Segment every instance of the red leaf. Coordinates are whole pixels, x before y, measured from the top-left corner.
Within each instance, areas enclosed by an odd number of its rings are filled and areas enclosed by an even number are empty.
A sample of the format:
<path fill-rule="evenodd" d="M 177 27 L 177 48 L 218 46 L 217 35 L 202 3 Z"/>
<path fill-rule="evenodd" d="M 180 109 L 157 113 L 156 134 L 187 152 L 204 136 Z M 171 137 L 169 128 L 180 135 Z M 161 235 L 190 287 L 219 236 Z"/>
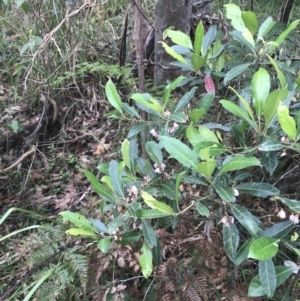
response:
<path fill-rule="evenodd" d="M 205 88 L 208 93 L 213 92 L 215 95 L 215 87 L 213 79 L 210 75 L 206 75 L 204 79 Z"/>

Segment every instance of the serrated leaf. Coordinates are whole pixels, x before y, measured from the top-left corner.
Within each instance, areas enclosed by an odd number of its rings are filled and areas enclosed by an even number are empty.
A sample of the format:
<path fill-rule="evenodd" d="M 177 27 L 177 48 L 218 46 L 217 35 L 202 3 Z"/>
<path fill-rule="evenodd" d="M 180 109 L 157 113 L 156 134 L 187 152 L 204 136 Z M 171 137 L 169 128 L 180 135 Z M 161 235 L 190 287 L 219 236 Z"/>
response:
<path fill-rule="evenodd" d="M 141 219 L 142 229 L 142 231 L 145 241 L 149 247 L 150 248 L 151 248 L 156 245 L 157 242 L 156 233 L 150 223 L 145 219 Z"/>
<path fill-rule="evenodd" d="M 98 232 L 108 233 L 108 229 L 105 225 L 105 224 L 98 220 L 94 219 L 88 219 L 94 226 Z"/>
<path fill-rule="evenodd" d="M 265 292 L 268 297 L 272 297 L 274 294 L 277 285 L 276 284 L 276 273 L 274 265 L 272 259 L 268 259 L 270 260 L 260 260 L 258 264 L 259 266 L 259 275 L 260 281 Z"/>
<path fill-rule="evenodd" d="M 250 194 L 258 197 L 262 197 L 265 198 L 271 196 L 279 195 L 281 193 L 280 192 L 277 188 L 272 185 L 267 183 L 263 183 L 259 182 L 260 183 L 252 182 L 250 183 L 243 183 L 235 186 L 236 190 L 237 188 L 240 193 Z"/>
<path fill-rule="evenodd" d="M 210 75 L 205 75 L 204 82 L 205 88 L 207 93 L 211 93 L 215 94 L 215 87 L 213 79 Z"/>
<path fill-rule="evenodd" d="M 104 238 L 100 240 L 97 244 L 97 246 L 101 251 L 102 252 L 105 254 L 110 250 L 113 244 L 112 239 L 109 237 L 105 238 Z"/>
<path fill-rule="evenodd" d="M 221 199 L 227 202 L 235 202 L 236 198 L 235 198 L 233 189 L 229 187 L 226 187 L 216 184 L 215 183 L 214 188 Z"/>
<path fill-rule="evenodd" d="M 233 4 L 227 4 L 223 6 L 226 8 L 226 17 L 231 20 L 231 24 L 236 30 L 241 31 L 246 27 L 242 18 L 242 12 L 240 8 L 237 5 Z"/>
<path fill-rule="evenodd" d="M 294 119 L 289 114 L 289 108 L 285 105 L 281 103 L 280 103 L 277 110 L 278 116 L 278 120 L 280 124 L 283 131 L 293 140 L 297 139 L 296 138 L 297 131 L 296 128 L 296 123 Z"/>
<path fill-rule="evenodd" d="M 247 157 L 243 155 L 237 155 L 234 157 L 229 161 L 223 162 L 223 165 L 220 171 L 219 170 L 219 174 L 222 174 L 226 172 L 231 171 L 239 170 L 252 166 L 261 166 L 261 164 L 259 160 L 257 158 L 253 157 Z"/>
<path fill-rule="evenodd" d="M 264 230 L 260 235 L 262 237 L 270 237 L 276 239 L 281 239 L 288 235 L 290 232 L 294 227 L 294 223 L 290 221 L 284 221 L 286 222 L 281 222 L 273 225 L 273 226 L 268 229 Z"/>
<path fill-rule="evenodd" d="M 157 143 L 153 141 L 147 141 L 145 145 L 145 149 L 150 159 L 155 162 L 161 164 L 163 160 L 163 156 L 162 153 L 161 148 L 158 143 Z"/>
<path fill-rule="evenodd" d="M 198 162 L 196 154 L 189 148 L 179 140 L 172 137 L 163 136 L 159 136 L 160 141 L 163 145 L 167 152 L 175 159 L 186 167 L 190 168 L 191 167 L 196 170 L 197 170 L 197 164 Z"/>
<path fill-rule="evenodd" d="M 167 45 L 165 42 L 161 42 L 163 47 L 164 47 L 167 53 L 180 62 L 186 65 L 187 65 L 187 62 L 185 58 L 181 55 L 175 52 L 175 50 Z"/>
<path fill-rule="evenodd" d="M 168 205 L 164 203 L 158 201 L 154 198 L 148 193 L 144 191 L 142 191 L 141 194 L 144 201 L 150 208 L 158 210 L 162 212 L 167 213 L 171 215 L 175 214 L 174 213 L 173 209 Z"/>
<path fill-rule="evenodd" d="M 255 13 L 251 11 L 243 11 L 242 14 L 242 19 L 246 27 L 251 33 L 253 37 L 256 32 L 257 32 L 258 27 L 258 23 L 257 18 Z"/>
<path fill-rule="evenodd" d="M 129 170 L 131 170 L 130 157 L 130 143 L 126 138 L 122 143 L 121 149 L 123 161 L 124 161 L 126 166 L 127 166 Z"/>
<path fill-rule="evenodd" d="M 164 107 L 166 106 L 169 101 L 171 93 L 171 91 L 178 87 L 178 85 L 186 78 L 183 76 L 179 76 L 179 77 L 169 84 L 164 88 L 163 97 L 163 103 Z"/>
<path fill-rule="evenodd" d="M 213 26 L 210 26 L 203 39 L 201 50 L 201 54 L 204 56 L 206 55 L 209 48 L 212 43 L 215 39 L 217 35 L 217 29 L 215 25 L 211 25 Z"/>
<path fill-rule="evenodd" d="M 58 214 L 63 217 L 63 219 L 72 223 L 77 227 L 80 229 L 96 233 L 96 230 L 93 224 L 87 219 L 84 216 L 77 212 L 65 211 L 62 212 Z"/>
<path fill-rule="evenodd" d="M 273 58 L 268 55 L 267 56 L 272 64 L 274 68 L 276 71 L 281 87 L 283 90 L 286 86 L 286 79 L 284 75 L 279 68 L 276 62 Z"/>
<path fill-rule="evenodd" d="M 163 212 L 159 210 L 153 209 L 149 209 L 151 210 L 143 210 L 140 217 L 142 219 L 155 219 L 164 217 L 169 216 L 170 216 L 170 214 L 165 212 Z"/>
<path fill-rule="evenodd" d="M 257 41 L 258 41 L 266 35 L 273 27 L 276 23 L 277 22 L 273 21 L 272 17 L 268 17 L 261 25 L 259 28 L 257 36 Z"/>
<path fill-rule="evenodd" d="M 197 54 L 193 53 L 191 56 L 191 62 L 195 72 L 196 72 L 202 67 L 205 65 L 206 61 L 205 57 L 203 57 Z"/>
<path fill-rule="evenodd" d="M 171 114 L 167 117 L 170 119 L 176 122 L 181 123 L 185 123 L 187 118 L 187 116 L 182 112 L 178 112 Z"/>
<path fill-rule="evenodd" d="M 122 235 L 121 240 L 116 240 L 115 242 L 122 245 L 126 246 L 128 245 L 132 245 L 137 242 L 141 238 L 141 234 L 137 232 L 131 231 L 132 232 L 128 232 Z"/>
<path fill-rule="evenodd" d="M 291 200 L 287 198 L 280 198 L 280 201 L 286 205 L 294 212 L 300 212 L 300 201 L 296 200 Z"/>
<path fill-rule="evenodd" d="M 122 103 L 122 108 L 129 114 L 138 118 L 138 119 L 142 119 L 141 117 L 134 107 L 130 106 L 126 103 Z"/>
<path fill-rule="evenodd" d="M 112 184 L 115 193 L 120 196 L 120 197 L 125 198 L 124 193 L 123 185 L 121 177 L 119 171 L 119 166 L 117 161 L 113 160 L 112 160 L 109 165 L 109 174 Z"/>
<path fill-rule="evenodd" d="M 276 152 L 273 151 L 269 152 L 265 152 L 265 151 L 261 153 L 262 155 L 261 162 L 262 164 L 268 172 L 270 176 L 272 176 L 278 165 L 278 160 Z"/>
<path fill-rule="evenodd" d="M 223 226 L 223 244 L 226 252 L 229 258 L 234 262 L 234 260 L 239 243 L 239 234 L 238 230 L 235 225 L 235 224 L 228 221 L 228 224 L 224 223 Z"/>
<path fill-rule="evenodd" d="M 278 239 L 276 239 L 268 237 L 261 237 L 252 242 L 252 243 L 249 250 L 248 258 L 252 258 L 258 260 L 265 260 L 269 259 L 273 257 L 277 254 L 278 250 Z"/>
<path fill-rule="evenodd" d="M 266 141 L 264 142 L 259 146 L 258 150 L 264 152 L 269 152 L 281 150 L 283 147 L 283 145 L 281 143 L 277 142 L 270 141 Z"/>
<path fill-rule="evenodd" d="M 247 112 L 240 107 L 233 103 L 227 100 L 222 99 L 220 102 L 224 108 L 230 112 L 238 117 L 239 117 L 245 121 L 255 129 L 258 131 L 258 128 L 256 122 L 252 120 L 249 116 Z"/>
<path fill-rule="evenodd" d="M 251 244 L 254 240 L 254 238 L 252 237 L 249 239 L 248 239 L 236 253 L 234 260 L 235 265 L 240 265 L 245 259 L 246 261 L 247 255 L 248 257 L 249 249 Z"/>
<path fill-rule="evenodd" d="M 197 170 L 200 174 L 204 175 L 207 179 L 209 179 L 213 173 L 217 165 L 216 161 L 213 159 L 207 159 L 207 161 L 202 162 L 198 164 L 197 165 Z"/>
<path fill-rule="evenodd" d="M 254 56 L 256 56 L 256 52 L 255 50 L 253 38 L 251 34 L 247 28 L 246 28 L 242 31 L 244 32 L 236 31 L 237 30 L 230 32 L 230 34 L 234 40 L 238 41 L 241 45 L 246 47 L 252 52 Z"/>
<path fill-rule="evenodd" d="M 240 75 L 248 69 L 250 65 L 248 64 L 242 64 L 240 65 L 239 65 L 230 69 L 226 74 L 224 78 L 224 85 L 227 85 L 229 81 L 235 78 Z"/>
<path fill-rule="evenodd" d="M 132 127 L 127 136 L 129 138 L 131 138 L 135 136 L 142 131 L 148 127 L 148 123 L 144 122 L 145 123 L 141 123 L 136 125 Z"/>
<path fill-rule="evenodd" d="M 142 254 L 139 257 L 139 265 L 140 263 L 142 273 L 145 278 L 148 278 L 151 274 L 153 269 L 152 258 L 152 253 L 148 246 L 144 243 L 141 249 Z"/>
<path fill-rule="evenodd" d="M 173 30 L 168 28 L 168 29 L 165 30 L 163 34 L 164 37 L 168 36 L 172 41 L 174 43 L 181 46 L 188 48 L 192 50 L 193 48 L 192 42 L 191 41 L 190 36 L 183 32 L 177 30 Z"/>
<path fill-rule="evenodd" d="M 286 89 L 282 89 L 280 90 L 276 90 L 271 92 L 268 96 L 265 102 L 264 112 L 265 124 L 265 125 L 266 130 L 272 123 L 277 113 L 278 106 L 280 102 L 280 101 L 284 101 L 287 97 L 288 95 L 288 90 Z"/>
<path fill-rule="evenodd" d="M 190 102 L 194 94 L 197 89 L 197 87 L 193 87 L 189 92 L 185 93 L 181 99 L 179 101 L 173 113 L 180 112 L 184 109 L 186 105 Z"/>
<path fill-rule="evenodd" d="M 204 29 L 202 21 L 200 21 L 197 26 L 196 29 L 195 34 L 194 49 L 194 53 L 200 55 L 200 53 L 203 41 L 204 35 Z"/>
<path fill-rule="evenodd" d="M 118 111 L 122 114 L 122 103 L 119 95 L 114 84 L 110 79 L 106 84 L 105 90 L 106 96 L 110 104 Z"/>
<path fill-rule="evenodd" d="M 210 213 L 208 208 L 202 204 L 200 203 L 196 203 L 196 206 L 195 204 L 197 212 L 202 216 L 204 216 L 209 217 Z"/>
<path fill-rule="evenodd" d="M 251 235 L 256 237 L 263 231 L 261 227 L 258 223 L 256 218 L 244 207 L 236 204 L 230 203 L 230 207 L 235 217 L 240 223 Z"/>
<path fill-rule="evenodd" d="M 76 228 L 71 228 L 67 230 L 66 229 L 66 234 L 72 235 L 75 236 L 81 236 L 96 237 L 96 234 L 93 232 L 82 229 Z"/>

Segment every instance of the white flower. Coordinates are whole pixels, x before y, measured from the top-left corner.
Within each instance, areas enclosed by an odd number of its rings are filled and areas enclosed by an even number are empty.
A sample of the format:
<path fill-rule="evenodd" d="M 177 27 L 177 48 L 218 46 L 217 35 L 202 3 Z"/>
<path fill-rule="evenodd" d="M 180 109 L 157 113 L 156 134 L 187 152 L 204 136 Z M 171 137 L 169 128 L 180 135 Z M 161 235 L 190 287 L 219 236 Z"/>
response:
<path fill-rule="evenodd" d="M 155 171 L 155 173 L 161 174 L 161 172 L 160 168 L 157 168 L 153 171 Z"/>
<path fill-rule="evenodd" d="M 164 116 L 167 117 L 171 114 L 169 110 L 168 110 L 164 112 Z"/>
<path fill-rule="evenodd" d="M 173 129 L 176 130 L 179 128 L 179 125 L 176 123 L 173 124 Z"/>
<path fill-rule="evenodd" d="M 284 210 L 282 209 L 278 212 L 277 216 L 281 219 L 285 219 L 286 218 L 286 214 Z"/>
<path fill-rule="evenodd" d="M 282 143 L 286 142 L 286 137 L 282 136 L 280 140 L 281 140 Z"/>
<path fill-rule="evenodd" d="M 233 192 L 235 197 L 238 197 L 239 195 L 239 191 L 237 189 L 233 188 Z"/>
<path fill-rule="evenodd" d="M 220 221 L 219 223 L 225 224 L 228 228 L 229 224 L 228 221 L 227 216 L 223 216 Z"/>
<path fill-rule="evenodd" d="M 156 138 L 158 137 L 158 134 L 154 128 L 150 131 L 150 133 L 151 135 Z"/>
<path fill-rule="evenodd" d="M 289 220 L 293 222 L 294 224 L 298 224 L 299 222 L 299 214 L 295 214 L 294 216 L 294 213 L 292 213 L 289 218 Z"/>
<path fill-rule="evenodd" d="M 286 151 L 284 149 L 283 152 L 282 152 L 280 157 L 283 157 L 287 155 Z"/>

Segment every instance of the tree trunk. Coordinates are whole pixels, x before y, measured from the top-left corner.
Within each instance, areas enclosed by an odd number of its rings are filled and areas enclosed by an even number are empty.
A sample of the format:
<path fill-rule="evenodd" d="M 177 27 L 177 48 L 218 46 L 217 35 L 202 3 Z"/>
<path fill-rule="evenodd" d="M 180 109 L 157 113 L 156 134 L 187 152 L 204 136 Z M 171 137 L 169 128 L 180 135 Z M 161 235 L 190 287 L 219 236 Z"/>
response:
<path fill-rule="evenodd" d="M 192 11 L 192 5 L 190 0 L 158 0 L 155 7 L 155 30 L 156 28 L 155 38 L 154 63 L 155 61 L 154 74 L 154 84 L 166 84 L 167 80 L 173 80 L 181 74 L 181 70 L 169 64 L 175 60 L 168 54 L 166 52 L 161 43 L 157 43 L 162 41 L 162 37 L 164 30 L 173 25 L 175 30 L 179 30 L 188 34 L 190 33 L 190 26 Z M 169 46 L 171 45 L 170 41 L 166 41 Z"/>

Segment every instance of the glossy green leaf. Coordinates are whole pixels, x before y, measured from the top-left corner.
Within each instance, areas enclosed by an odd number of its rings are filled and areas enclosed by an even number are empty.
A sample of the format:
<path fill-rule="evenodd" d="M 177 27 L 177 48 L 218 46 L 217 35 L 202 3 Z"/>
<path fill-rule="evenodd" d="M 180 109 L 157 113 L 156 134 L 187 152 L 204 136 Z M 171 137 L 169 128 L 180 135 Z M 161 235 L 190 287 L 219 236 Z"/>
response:
<path fill-rule="evenodd" d="M 235 258 L 234 256 L 234 261 L 235 265 L 239 265 L 244 261 L 246 260 L 248 255 L 251 243 L 255 240 L 254 239 L 253 236 L 246 241 L 236 253 Z"/>
<path fill-rule="evenodd" d="M 114 84 L 110 79 L 106 84 L 105 90 L 106 96 L 110 104 L 118 111 L 122 114 L 122 103 L 120 97 Z"/>
<path fill-rule="evenodd" d="M 256 32 L 257 32 L 258 28 L 258 23 L 257 18 L 255 13 L 251 11 L 244 11 L 246 12 L 242 12 L 242 19 L 246 27 L 250 32 L 252 35 L 253 37 Z"/>
<path fill-rule="evenodd" d="M 194 146 L 198 144 L 198 143 L 202 141 L 202 137 L 198 130 L 196 130 L 191 124 L 190 126 L 186 128 L 186 136 L 191 144 Z"/>
<path fill-rule="evenodd" d="M 202 57 L 206 55 L 208 50 L 212 43 L 215 39 L 217 35 L 217 29 L 215 25 L 211 25 L 213 26 L 210 26 L 203 39 L 201 50 Z"/>
<path fill-rule="evenodd" d="M 171 114 L 167 117 L 170 119 L 178 123 L 185 123 L 187 118 L 187 116 L 182 112 L 177 112 L 172 114 Z"/>
<path fill-rule="evenodd" d="M 180 190 L 180 186 L 182 178 L 185 174 L 187 172 L 183 171 L 179 173 L 176 180 L 175 191 L 175 196 L 176 206 L 179 211 L 179 200 Z"/>
<path fill-rule="evenodd" d="M 119 170 L 119 165 L 117 161 L 113 160 L 112 160 L 109 165 L 109 174 L 112 184 L 115 193 L 119 196 L 123 198 L 124 198 L 124 192 L 123 185 Z"/>
<path fill-rule="evenodd" d="M 175 44 L 191 49 L 193 49 L 192 40 L 191 42 L 190 36 L 183 32 L 177 30 L 173 30 L 168 28 L 168 29 L 165 30 L 163 34 L 164 37 L 168 36 L 172 41 Z"/>
<path fill-rule="evenodd" d="M 152 209 L 148 210 L 143 210 L 140 217 L 142 219 L 155 219 L 164 217 L 169 216 L 170 216 L 170 214 L 156 209 Z"/>
<path fill-rule="evenodd" d="M 133 116 L 139 118 L 137 119 L 142 119 L 141 117 L 137 111 L 134 107 L 130 106 L 126 103 L 122 103 L 122 107 L 124 110 L 125 111 L 129 114 Z"/>
<path fill-rule="evenodd" d="M 104 223 L 103 224 L 100 220 L 94 219 L 88 219 L 94 226 L 97 231 L 99 232 L 108 233 L 108 229 Z"/>
<path fill-rule="evenodd" d="M 266 69 L 262 68 L 260 68 L 254 75 L 252 79 L 252 100 L 258 119 L 259 119 L 264 111 L 265 102 L 270 90 L 271 81 L 270 80 L 270 76 Z"/>
<path fill-rule="evenodd" d="M 259 28 L 257 37 L 257 41 L 258 41 L 266 35 L 273 27 L 276 23 L 277 22 L 273 21 L 272 17 L 268 17 L 261 25 Z"/>
<path fill-rule="evenodd" d="M 111 248 L 113 244 L 113 242 L 111 238 L 109 237 L 105 238 L 102 238 L 97 244 L 98 249 L 103 253 L 106 254 Z"/>
<path fill-rule="evenodd" d="M 202 138 L 202 141 L 207 141 L 214 142 L 218 144 L 219 144 L 219 140 L 214 132 L 207 127 L 205 126 L 200 126 L 199 125 L 198 130 Z"/>
<path fill-rule="evenodd" d="M 140 123 L 136 125 L 133 126 L 130 130 L 127 136 L 129 138 L 131 138 L 135 136 L 142 131 L 148 127 L 148 123 L 146 122 L 142 123 Z"/>
<path fill-rule="evenodd" d="M 186 107 L 193 97 L 195 92 L 197 89 L 197 87 L 193 87 L 190 91 L 184 94 L 183 96 L 179 101 L 173 113 L 180 112 Z"/>
<path fill-rule="evenodd" d="M 195 124 L 204 116 L 205 112 L 205 110 L 203 109 L 197 109 L 189 111 L 189 116 L 191 121 Z"/>
<path fill-rule="evenodd" d="M 228 221 L 227 225 L 225 222 L 223 225 L 223 244 L 228 257 L 234 262 L 235 257 L 236 253 L 239 243 L 239 232 L 235 224 L 230 221 Z"/>
<path fill-rule="evenodd" d="M 257 182 L 251 182 L 249 183 L 243 183 L 235 186 L 236 190 L 237 188 L 240 193 L 250 194 L 259 197 L 265 198 L 271 196 L 279 195 L 281 193 L 280 192 L 277 188 L 272 185 L 267 183 Z"/>
<path fill-rule="evenodd" d="M 66 229 L 66 234 L 68 234 L 74 236 L 83 236 L 92 237 L 96 237 L 96 236 L 95 232 L 91 232 L 83 229 L 75 228 L 71 228 L 67 230 Z"/>
<path fill-rule="evenodd" d="M 287 89 L 282 89 L 280 90 L 276 90 L 271 92 L 268 96 L 265 102 L 264 112 L 265 124 L 265 128 L 267 128 L 271 125 L 273 120 L 277 113 L 279 103 L 287 98 L 288 94 L 288 93 Z"/>
<path fill-rule="evenodd" d="M 234 40 L 238 41 L 241 46 L 245 46 L 244 47 L 247 52 L 247 49 L 251 51 L 254 56 L 256 56 L 256 52 L 253 38 L 251 34 L 247 28 L 246 28 L 242 31 L 244 32 L 236 31 L 231 31 L 230 34 L 233 38 Z"/>
<path fill-rule="evenodd" d="M 161 42 L 163 47 L 164 47 L 167 53 L 180 62 L 187 65 L 187 62 L 185 58 L 181 55 L 177 53 L 176 52 L 173 48 L 169 47 L 165 42 Z"/>
<path fill-rule="evenodd" d="M 297 27 L 300 21 L 300 19 L 296 19 L 298 20 L 293 21 L 284 32 L 282 32 L 276 40 L 276 42 L 279 46 L 282 43 L 289 34 L 292 31 Z"/>
<path fill-rule="evenodd" d="M 171 91 L 178 87 L 178 85 L 186 78 L 183 76 L 179 76 L 179 77 L 169 84 L 164 88 L 163 99 L 163 103 L 164 107 L 166 106 L 169 101 L 171 93 Z"/>
<path fill-rule="evenodd" d="M 236 30 L 241 31 L 246 27 L 242 18 L 242 12 L 240 8 L 237 5 L 233 4 L 227 4 L 223 6 L 226 8 L 226 17 L 231 20 L 231 24 Z"/>
<path fill-rule="evenodd" d="M 276 273 L 274 264 L 271 258 L 267 260 L 259 260 L 258 267 L 259 265 L 259 275 L 260 281 L 265 292 L 268 297 L 272 297 L 274 294 L 277 285 L 276 284 Z"/>
<path fill-rule="evenodd" d="M 225 160 L 221 169 L 218 174 L 222 174 L 226 172 L 231 171 L 239 170 L 252 166 L 261 166 L 261 164 L 259 160 L 257 158 L 253 157 L 247 157 L 243 155 L 237 155 L 235 156 L 229 160 Z"/>
<path fill-rule="evenodd" d="M 156 233 L 155 231 L 149 222 L 145 219 L 141 219 L 142 229 L 142 231 L 145 241 L 149 247 L 150 248 L 151 248 L 156 245 L 157 242 Z"/>
<path fill-rule="evenodd" d="M 199 214 L 199 215 L 209 217 L 210 213 L 208 208 L 202 204 L 200 203 L 196 203 L 196 209 Z"/>
<path fill-rule="evenodd" d="M 130 143 L 126 138 L 122 143 L 121 149 L 123 161 L 124 161 L 126 166 L 131 170 L 130 157 Z"/>
<path fill-rule="evenodd" d="M 227 100 L 222 99 L 220 102 L 224 108 L 236 116 L 241 118 L 241 119 L 245 121 L 255 129 L 258 130 L 258 128 L 255 122 L 249 116 L 247 112 L 240 107 L 233 103 Z"/>
<path fill-rule="evenodd" d="M 190 168 L 191 167 L 195 170 L 197 170 L 197 157 L 195 153 L 183 143 L 179 140 L 175 138 L 166 136 L 159 136 L 160 141 L 163 145 L 167 152 L 175 159 L 186 167 Z"/>
<path fill-rule="evenodd" d="M 278 165 L 278 160 L 277 155 L 275 151 L 265 152 L 265 151 L 261 153 L 261 162 L 263 166 L 268 172 L 270 176 L 272 176 Z"/>
<path fill-rule="evenodd" d="M 86 170 L 84 170 L 84 173 L 90 182 L 94 191 L 100 195 L 104 200 L 115 203 L 117 202 L 117 198 L 115 194 L 113 194 L 110 190 L 100 183 L 98 179 L 90 172 Z"/>
<path fill-rule="evenodd" d="M 279 68 L 276 62 L 271 56 L 267 55 L 267 56 L 272 64 L 274 68 L 275 69 L 282 89 L 286 88 L 286 79 L 284 75 Z"/>
<path fill-rule="evenodd" d="M 254 277 L 250 283 L 248 292 L 248 296 L 251 297 L 260 297 L 265 295 L 266 294 L 264 289 L 260 281 L 259 276 L 260 275 L 258 275 Z M 277 266 L 275 267 L 276 275 L 276 283 L 277 287 L 286 281 L 286 280 L 293 272 L 293 268 L 284 266 Z"/>
<path fill-rule="evenodd" d="M 206 93 L 200 100 L 199 105 L 199 109 L 203 109 L 205 112 L 208 111 L 212 104 L 214 99 L 214 93 Z"/>
<path fill-rule="evenodd" d="M 240 101 L 246 110 L 248 114 L 252 120 L 254 123 L 255 121 L 254 116 L 251 108 L 249 104 L 246 99 L 241 96 L 234 88 L 230 87 L 228 88 L 233 91 L 238 97 Z"/>
<path fill-rule="evenodd" d="M 230 203 L 230 207 L 235 217 L 240 223 L 250 234 L 251 235 L 257 237 L 262 231 L 262 229 L 257 220 L 245 207 L 232 203 Z"/>
<path fill-rule="evenodd" d="M 147 141 L 145 145 L 145 149 L 150 159 L 155 162 L 161 164 L 163 160 L 163 157 L 161 149 L 158 143 L 157 143 L 153 141 Z"/>
<path fill-rule="evenodd" d="M 162 112 L 163 108 L 157 99 L 154 98 L 150 95 L 146 93 L 135 93 L 131 95 L 131 99 L 132 99 L 137 103 L 142 105 L 154 111 L 159 113 Z"/>
<path fill-rule="evenodd" d="M 142 191 L 141 194 L 144 201 L 150 208 L 158 210 L 162 212 L 167 213 L 171 215 L 175 213 L 174 212 L 172 208 L 168 205 L 164 203 L 158 201 L 154 198 L 148 193 L 144 191 Z"/>
<path fill-rule="evenodd" d="M 294 212 L 300 212 L 300 201 L 296 200 L 292 200 L 287 198 L 280 198 L 280 201 L 286 205 Z"/>
<path fill-rule="evenodd" d="M 148 246 L 144 243 L 141 249 L 142 254 L 139 257 L 139 265 L 140 263 L 142 273 L 145 278 L 148 278 L 151 274 L 153 269 L 153 265 L 152 262 L 153 258 L 152 253 Z"/>
<path fill-rule="evenodd" d="M 235 198 L 233 189 L 229 187 L 226 187 L 216 184 L 215 183 L 214 188 L 221 199 L 227 202 L 235 202 L 236 198 Z"/>
<path fill-rule="evenodd" d="M 121 240 L 117 240 L 116 243 L 120 244 L 125 246 L 132 245 L 135 243 L 140 240 L 141 236 L 142 235 L 138 232 L 132 231 L 126 233 L 121 236 Z"/>
<path fill-rule="evenodd" d="M 252 243 L 249 250 L 248 258 L 252 258 L 258 260 L 265 260 L 269 259 L 273 257 L 277 254 L 278 250 L 278 239 L 276 239 L 268 237 L 261 237 L 252 242 Z"/>
<path fill-rule="evenodd" d="M 194 42 L 194 53 L 198 55 L 200 55 L 200 53 L 204 36 L 204 29 L 202 21 L 200 21 L 196 28 Z"/>
<path fill-rule="evenodd" d="M 266 141 L 264 142 L 259 146 L 258 150 L 264 152 L 269 152 L 281 150 L 283 147 L 283 145 L 281 143 L 277 142 L 270 141 Z"/>
<path fill-rule="evenodd" d="M 286 221 L 278 223 L 275 224 L 271 227 L 263 231 L 260 235 L 262 237 L 270 237 L 276 239 L 281 239 L 288 235 L 294 227 L 294 223 L 290 221 Z"/>
<path fill-rule="evenodd" d="M 224 78 L 224 85 L 227 85 L 229 81 L 239 76 L 243 73 L 248 69 L 250 65 L 248 64 L 242 64 L 240 65 L 239 65 L 230 69 L 226 74 Z"/>
<path fill-rule="evenodd" d="M 80 229 L 95 233 L 96 231 L 96 230 L 93 224 L 87 219 L 84 216 L 77 212 L 65 211 L 62 212 L 58 214 L 63 217 L 63 219 L 72 223 L 77 227 Z"/>
<path fill-rule="evenodd" d="M 205 57 L 203 57 L 197 54 L 193 53 L 191 57 L 192 66 L 193 66 L 195 72 L 196 72 L 202 67 L 205 65 L 206 61 Z"/>
<path fill-rule="evenodd" d="M 296 138 L 297 131 L 296 128 L 296 123 L 294 119 L 289 115 L 289 108 L 285 105 L 282 103 L 280 103 L 278 107 L 277 113 L 278 115 L 278 120 L 280 124 L 283 131 L 293 140 L 297 139 Z"/>
<path fill-rule="evenodd" d="M 207 159 L 207 161 L 202 162 L 198 164 L 197 165 L 197 170 L 200 174 L 204 175 L 207 179 L 209 179 L 213 173 L 217 165 L 216 161 L 213 159 Z"/>

